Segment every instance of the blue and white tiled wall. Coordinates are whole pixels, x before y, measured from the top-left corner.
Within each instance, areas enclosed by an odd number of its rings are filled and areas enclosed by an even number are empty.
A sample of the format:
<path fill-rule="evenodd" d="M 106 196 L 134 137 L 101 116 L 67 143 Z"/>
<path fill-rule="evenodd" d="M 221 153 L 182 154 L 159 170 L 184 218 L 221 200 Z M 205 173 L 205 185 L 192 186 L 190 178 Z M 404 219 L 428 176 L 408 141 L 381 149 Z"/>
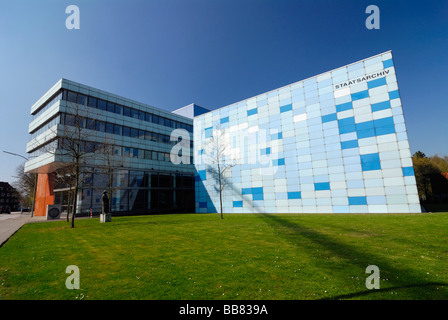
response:
<path fill-rule="evenodd" d="M 227 213 L 368 213 L 421 212 L 399 91 L 391 52 L 387 52 L 368 59 L 286 86 L 199 116 L 194 119 L 194 155 L 196 174 L 196 212 L 219 212 L 220 205 L 216 182 L 208 170 L 210 163 L 207 159 L 207 141 L 220 130 L 224 132 L 229 149 L 227 163 L 235 163 L 226 176 L 228 183 L 223 193 L 223 211 Z"/>

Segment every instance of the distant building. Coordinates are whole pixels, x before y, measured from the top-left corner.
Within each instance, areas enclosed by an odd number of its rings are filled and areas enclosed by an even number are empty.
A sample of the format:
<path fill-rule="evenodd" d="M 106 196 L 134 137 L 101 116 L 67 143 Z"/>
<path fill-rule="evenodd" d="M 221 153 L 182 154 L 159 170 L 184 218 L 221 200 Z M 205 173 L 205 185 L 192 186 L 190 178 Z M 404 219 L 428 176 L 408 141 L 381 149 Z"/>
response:
<path fill-rule="evenodd" d="M 15 188 L 14 188 L 7 182 L 0 182 L 0 207 L 7 206 L 9 206 L 12 212 L 13 211 L 18 210 L 19 204 L 19 195 Z"/>

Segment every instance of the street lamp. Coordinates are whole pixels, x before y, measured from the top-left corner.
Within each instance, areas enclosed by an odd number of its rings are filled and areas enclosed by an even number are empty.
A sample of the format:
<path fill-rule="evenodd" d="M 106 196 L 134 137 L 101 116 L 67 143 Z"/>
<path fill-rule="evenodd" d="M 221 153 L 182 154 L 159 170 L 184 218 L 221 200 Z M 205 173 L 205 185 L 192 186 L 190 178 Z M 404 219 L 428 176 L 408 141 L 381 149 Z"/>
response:
<path fill-rule="evenodd" d="M 35 201 L 36 196 L 37 180 L 37 174 L 35 174 L 35 181 L 33 193 L 33 200 L 31 213 L 31 217 L 34 217 Z M 16 156 L 20 157 L 28 161 L 29 159 L 19 154 L 14 153 L 6 151 L 2 151 L 5 153 Z"/>

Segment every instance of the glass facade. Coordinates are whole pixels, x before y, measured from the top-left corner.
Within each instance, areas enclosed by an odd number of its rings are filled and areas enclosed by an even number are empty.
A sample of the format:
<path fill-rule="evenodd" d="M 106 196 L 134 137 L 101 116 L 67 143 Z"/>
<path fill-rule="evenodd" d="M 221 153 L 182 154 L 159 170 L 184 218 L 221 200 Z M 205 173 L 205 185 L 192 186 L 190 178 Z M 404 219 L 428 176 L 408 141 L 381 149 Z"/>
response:
<path fill-rule="evenodd" d="M 216 159 L 210 151 L 210 143 L 222 139 L 227 147 L 220 168 L 228 168 L 223 178 L 226 184 L 222 192 L 224 213 L 258 212 L 263 213 L 366 213 L 421 212 L 400 96 L 391 51 L 254 97 L 213 111 L 194 118 L 194 151 L 196 175 L 195 204 L 197 212 L 220 212 L 220 203 Z"/>

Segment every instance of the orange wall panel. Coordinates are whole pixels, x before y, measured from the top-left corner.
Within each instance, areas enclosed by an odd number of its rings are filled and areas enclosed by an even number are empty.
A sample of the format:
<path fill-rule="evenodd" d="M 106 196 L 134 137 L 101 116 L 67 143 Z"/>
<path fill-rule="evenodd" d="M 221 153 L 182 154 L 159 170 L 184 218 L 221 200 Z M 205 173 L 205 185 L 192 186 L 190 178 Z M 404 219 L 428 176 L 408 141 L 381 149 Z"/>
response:
<path fill-rule="evenodd" d="M 35 210 L 34 215 L 37 216 L 46 216 L 47 205 L 51 205 L 54 204 L 54 189 L 55 175 L 51 173 L 49 174 L 38 174 L 38 179 L 37 183 L 36 196 Z"/>

